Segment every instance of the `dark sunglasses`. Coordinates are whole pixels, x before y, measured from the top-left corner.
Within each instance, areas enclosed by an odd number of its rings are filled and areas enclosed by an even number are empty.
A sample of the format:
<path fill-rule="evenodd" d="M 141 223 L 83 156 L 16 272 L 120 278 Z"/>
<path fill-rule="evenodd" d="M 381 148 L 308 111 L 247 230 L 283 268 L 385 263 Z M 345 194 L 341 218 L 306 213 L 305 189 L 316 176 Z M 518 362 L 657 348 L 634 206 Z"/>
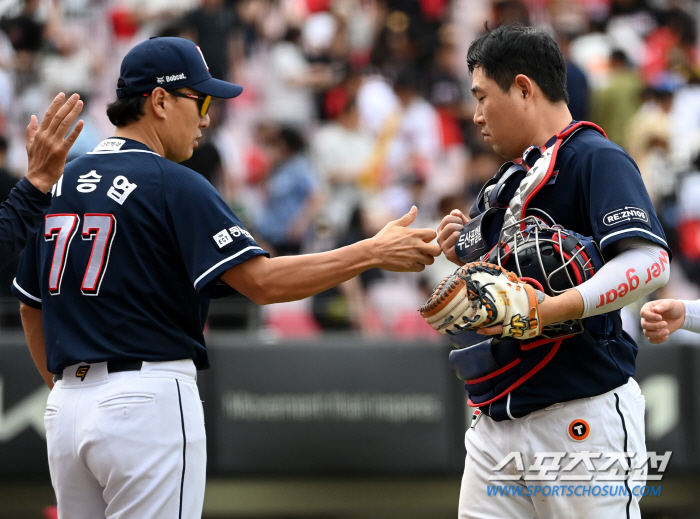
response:
<path fill-rule="evenodd" d="M 193 94 L 185 93 L 174 91 L 168 91 L 168 93 L 176 97 L 187 98 L 196 100 L 199 108 L 199 112 L 201 117 L 205 117 L 208 112 L 212 98 L 212 96 L 198 96 Z"/>
<path fill-rule="evenodd" d="M 188 99 L 192 99 L 196 100 L 198 105 L 199 111 L 201 117 L 205 117 L 208 112 L 212 98 L 212 96 L 198 96 L 194 94 L 185 93 L 174 91 L 166 91 L 170 94 L 174 96 Z M 143 95 L 147 97 L 151 93 L 147 93 Z"/>

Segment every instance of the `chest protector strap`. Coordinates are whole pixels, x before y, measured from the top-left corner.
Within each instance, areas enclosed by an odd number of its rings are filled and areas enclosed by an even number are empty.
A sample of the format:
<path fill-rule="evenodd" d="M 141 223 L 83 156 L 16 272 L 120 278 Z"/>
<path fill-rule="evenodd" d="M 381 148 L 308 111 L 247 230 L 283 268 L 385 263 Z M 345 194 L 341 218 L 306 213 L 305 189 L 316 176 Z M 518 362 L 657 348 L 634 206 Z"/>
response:
<path fill-rule="evenodd" d="M 552 175 L 559 148 L 580 129 L 587 127 L 595 129 L 607 138 L 602 128 L 590 122 L 581 121 L 570 125 L 556 135 L 556 142 L 544 151 L 541 157 L 536 161 L 518 187 L 506 210 L 503 227 L 513 226 L 517 222 L 523 219 L 530 202 L 534 197 L 547 183 Z M 511 239 L 516 231 L 514 226 L 504 232 L 504 241 Z M 524 230 L 525 224 L 523 223 L 520 230 Z"/>
<path fill-rule="evenodd" d="M 502 398 L 528 380 L 544 367 L 554 356 L 566 337 L 558 337 L 554 339 L 540 337 L 527 341 L 497 338 L 487 340 L 469 347 L 451 351 L 449 361 L 459 379 L 464 380 L 469 396 L 468 404 L 473 407 L 484 406 Z M 607 138 L 601 127 L 589 122 L 582 121 L 572 124 L 556 135 L 556 140 L 532 166 L 516 190 L 505 212 L 503 227 L 511 226 L 511 230 L 504 232 L 503 241 L 509 241 L 517 231 L 515 223 L 523 219 L 529 204 L 536 194 L 546 185 L 553 173 L 559 148 L 580 129 L 588 127 L 594 129 Z M 600 319 L 590 318 L 596 323 Z M 523 221 L 521 231 L 526 226 Z"/>

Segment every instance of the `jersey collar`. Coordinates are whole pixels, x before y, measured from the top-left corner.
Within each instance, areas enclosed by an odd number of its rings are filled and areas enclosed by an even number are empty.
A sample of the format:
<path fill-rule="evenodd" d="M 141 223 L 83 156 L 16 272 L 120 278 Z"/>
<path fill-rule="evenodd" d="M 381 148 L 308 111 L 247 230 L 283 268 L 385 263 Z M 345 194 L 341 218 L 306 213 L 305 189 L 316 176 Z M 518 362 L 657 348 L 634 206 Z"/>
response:
<path fill-rule="evenodd" d="M 120 153 L 129 152 L 138 152 L 151 153 L 160 156 L 143 143 L 132 139 L 121 137 L 111 137 L 100 142 L 92 152 L 88 153 L 93 154 Z"/>

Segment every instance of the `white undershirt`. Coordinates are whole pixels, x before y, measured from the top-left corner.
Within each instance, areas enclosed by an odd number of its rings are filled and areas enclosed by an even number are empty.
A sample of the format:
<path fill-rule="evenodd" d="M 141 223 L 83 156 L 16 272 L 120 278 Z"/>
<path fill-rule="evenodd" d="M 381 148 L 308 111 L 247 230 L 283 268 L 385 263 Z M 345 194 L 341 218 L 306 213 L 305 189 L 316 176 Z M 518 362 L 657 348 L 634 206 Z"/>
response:
<path fill-rule="evenodd" d="M 700 334 L 700 300 L 689 301 L 687 300 L 681 300 L 685 307 L 685 319 L 681 329 L 692 331 Z"/>

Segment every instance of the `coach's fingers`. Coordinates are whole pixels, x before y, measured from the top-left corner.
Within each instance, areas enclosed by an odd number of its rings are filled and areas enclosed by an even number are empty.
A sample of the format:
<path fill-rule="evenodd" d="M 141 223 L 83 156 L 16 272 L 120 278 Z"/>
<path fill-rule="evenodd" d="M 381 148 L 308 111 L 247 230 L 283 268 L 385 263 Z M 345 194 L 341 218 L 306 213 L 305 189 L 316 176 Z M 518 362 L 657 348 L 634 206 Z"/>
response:
<path fill-rule="evenodd" d="M 77 100 L 77 101 L 70 111 L 66 114 L 60 123 L 57 129 L 57 136 L 64 137 L 75 122 L 80 114 L 83 108 L 84 104 L 82 100 Z"/>
<path fill-rule="evenodd" d="M 64 141 L 64 145 L 65 149 L 67 155 L 68 150 L 70 149 L 77 139 L 81 132 L 84 127 L 84 121 L 80 120 L 69 134 Z"/>
<path fill-rule="evenodd" d="M 435 230 L 428 228 L 420 228 L 418 229 L 413 229 L 413 235 L 422 240 L 423 242 L 428 243 L 434 241 L 437 236 L 437 234 Z"/>
<path fill-rule="evenodd" d="M 434 256 L 427 254 L 422 254 L 418 261 L 422 264 L 425 265 L 430 265 L 434 264 L 435 260 Z"/>
<path fill-rule="evenodd" d="M 79 105 L 79 109 L 75 117 L 75 119 L 82 109 L 82 102 L 80 99 L 78 94 L 73 94 L 59 109 L 51 122 L 47 131 L 51 135 L 57 134 L 63 139 L 71 125 L 67 125 L 67 119 L 76 107 L 76 105 Z"/>
<path fill-rule="evenodd" d="M 45 113 L 40 125 L 39 130 L 42 131 L 47 130 L 54 119 L 54 116 L 61 106 L 65 97 L 65 93 L 61 92 L 57 94 L 49 107 Z"/>
<path fill-rule="evenodd" d="M 29 123 L 26 130 L 26 147 L 28 151 L 34 141 L 37 132 L 39 127 L 38 119 L 35 115 L 31 115 Z"/>
<path fill-rule="evenodd" d="M 409 211 L 409 212 L 404 215 L 400 218 L 389 223 L 388 225 L 393 226 L 398 226 L 407 227 L 414 222 L 417 215 L 417 208 L 414 204 Z"/>

